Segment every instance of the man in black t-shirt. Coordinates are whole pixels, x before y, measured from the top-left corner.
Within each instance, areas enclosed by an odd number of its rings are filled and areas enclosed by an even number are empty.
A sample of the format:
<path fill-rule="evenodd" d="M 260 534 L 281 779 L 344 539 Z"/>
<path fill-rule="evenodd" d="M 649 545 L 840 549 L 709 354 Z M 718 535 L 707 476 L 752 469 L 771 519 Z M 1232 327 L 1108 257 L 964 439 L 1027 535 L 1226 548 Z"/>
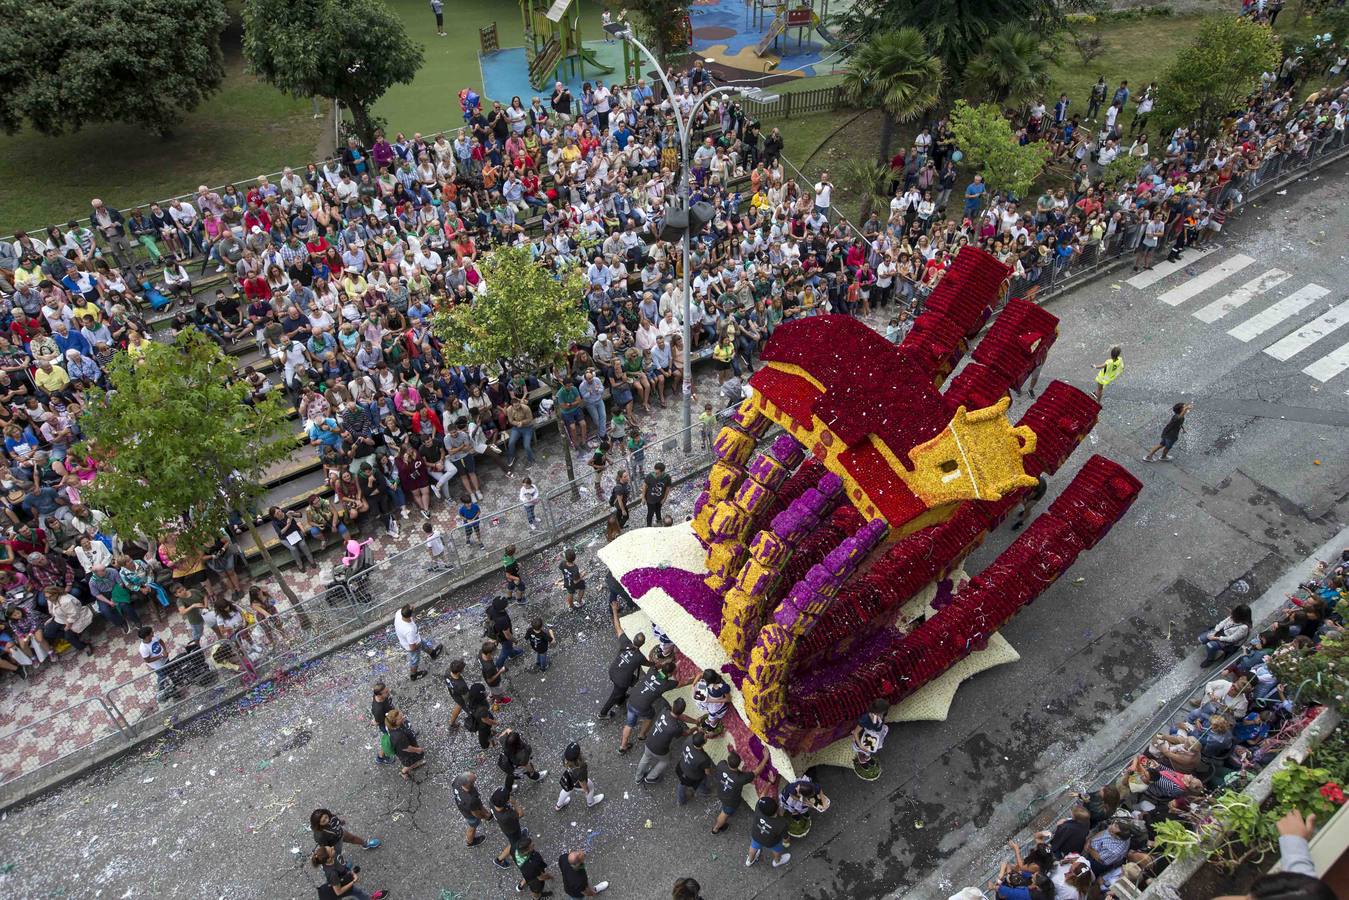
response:
<path fill-rule="evenodd" d="M 591 886 L 585 867 L 586 854 L 584 850 L 574 850 L 561 854 L 558 861 L 564 892 L 568 898 L 579 898 L 593 896 L 607 889 L 609 882 L 603 881 Z"/>
<path fill-rule="evenodd" d="M 662 664 L 659 668 L 654 668 L 640 679 L 636 693 L 630 696 L 627 704 L 625 725 L 622 731 L 618 750 L 619 754 L 626 753 L 631 747 L 630 739 L 635 728 L 641 723 L 640 739 L 644 740 L 649 734 L 653 724 L 655 703 L 666 691 L 674 686 L 675 661 L 671 659 Z"/>
<path fill-rule="evenodd" d="M 517 888 L 517 893 L 527 888 L 536 900 L 544 895 L 545 882 L 553 879 L 553 875 L 546 870 L 546 863 L 542 856 L 534 847 L 530 837 L 524 837 L 513 853 L 514 860 L 521 874 L 521 881 Z"/>
<path fill-rule="evenodd" d="M 1160 439 L 1159 444 L 1149 451 L 1143 461 L 1153 462 L 1153 457 L 1160 449 L 1162 461 L 1169 460 L 1169 453 L 1184 430 L 1185 417 L 1192 408 L 1193 404 L 1185 403 L 1176 403 L 1172 409 L 1172 416 L 1163 430 Z"/>
<path fill-rule="evenodd" d="M 608 670 L 608 676 L 612 686 L 610 695 L 599 711 L 598 718 L 602 719 L 609 718 L 617 705 L 626 702 L 630 689 L 637 679 L 642 667 L 650 664 L 641 649 L 645 642 L 645 634 L 639 633 L 631 640 L 623 633 L 618 614 L 618 602 L 611 602 L 611 615 L 613 627 L 619 642 L 619 650 Z"/>
<path fill-rule="evenodd" d="M 750 849 L 745 865 L 750 866 L 756 863 L 765 848 L 769 851 L 773 860 L 772 865 L 776 868 L 789 862 L 791 854 L 783 851 L 788 844 L 785 836 L 790 820 L 778 815 L 779 807 L 775 797 L 762 797 L 756 806 L 756 815 L 750 831 Z"/>
<path fill-rule="evenodd" d="M 638 765 L 635 780 L 639 783 L 654 784 L 660 779 L 669 763 L 669 754 L 675 741 L 688 735 L 690 730 L 685 723 L 691 721 L 683 715 L 687 704 L 683 698 L 676 698 L 671 706 L 659 714 L 644 745 L 643 753 Z"/>
<path fill-rule="evenodd" d="M 465 664 L 464 659 L 457 659 L 452 661 L 444 678 L 446 686 L 455 705 L 451 713 L 449 727 L 454 728 L 458 727 L 459 717 L 469 708 L 468 695 L 470 687 L 463 675 Z"/>
<path fill-rule="evenodd" d="M 406 717 L 400 710 L 393 709 L 386 716 L 386 724 L 389 730 L 389 742 L 401 764 L 400 774 L 405 778 L 410 778 L 412 772 L 426 764 L 425 749 L 418 745 L 416 735 L 408 725 Z"/>
<path fill-rule="evenodd" d="M 713 835 L 720 833 L 728 827 L 729 819 L 737 810 L 741 802 L 743 788 L 762 774 L 769 761 L 769 756 L 766 752 L 757 767 L 752 771 L 743 769 L 741 759 L 735 749 L 728 750 L 727 758 L 716 766 L 713 776 L 721 807 L 712 830 Z"/>
<path fill-rule="evenodd" d="M 699 731 L 693 735 L 685 745 L 676 766 L 677 786 L 677 803 L 682 806 L 686 804 L 690 794 L 701 791 L 708 786 L 708 777 L 713 774 L 713 763 L 704 748 L 707 737 Z"/>
<path fill-rule="evenodd" d="M 655 524 L 660 524 L 662 517 L 662 506 L 672 484 L 672 480 L 665 470 L 665 464 L 658 462 L 653 467 L 654 471 L 645 476 L 643 486 L 643 498 L 647 507 L 646 525 L 651 528 L 654 519 Z"/>
<path fill-rule="evenodd" d="M 494 864 L 499 868 L 505 869 L 509 867 L 513 852 L 527 835 L 527 831 L 520 822 L 525 810 L 511 797 L 511 790 L 507 787 L 502 787 L 495 790 L 491 796 L 493 816 L 507 841 L 507 845 L 494 860 Z"/>
<path fill-rule="evenodd" d="M 386 716 L 395 706 L 390 693 L 383 681 L 374 683 L 371 708 L 372 718 L 381 735 L 381 746 L 377 752 L 376 759 L 378 763 L 387 763 L 392 760 L 384 754 L 382 746 L 382 736 L 387 733 Z"/>
<path fill-rule="evenodd" d="M 452 795 L 456 807 L 465 820 L 467 827 L 465 838 L 467 847 L 475 847 L 485 840 L 486 836 L 477 834 L 477 828 L 484 822 L 492 818 L 492 814 L 485 809 L 476 787 L 476 774 L 467 770 L 455 778 L 452 784 Z"/>

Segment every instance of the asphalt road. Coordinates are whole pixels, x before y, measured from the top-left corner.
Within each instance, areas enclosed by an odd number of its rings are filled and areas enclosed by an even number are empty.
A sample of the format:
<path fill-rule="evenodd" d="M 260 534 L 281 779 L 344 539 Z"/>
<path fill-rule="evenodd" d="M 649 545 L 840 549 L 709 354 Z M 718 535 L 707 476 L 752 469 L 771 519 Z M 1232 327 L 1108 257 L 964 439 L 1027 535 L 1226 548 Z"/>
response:
<path fill-rule="evenodd" d="M 553 775 L 519 790 L 528 825 L 551 864 L 565 848 L 589 847 L 593 880 L 608 879 L 614 897 L 665 898 L 676 875 L 693 875 L 714 898 L 942 897 L 986 875 L 1006 838 L 1068 785 L 1089 776 L 1159 702 L 1180 692 L 1194 676 L 1193 637 L 1231 601 L 1256 596 L 1344 527 L 1349 460 L 1336 450 L 1349 414 L 1349 372 L 1318 380 L 1338 364 L 1334 351 L 1349 340 L 1330 311 L 1349 298 L 1339 275 L 1349 250 L 1349 186 L 1343 164 L 1231 222 L 1217 250 L 1145 288 L 1109 278 L 1052 302 L 1062 333 L 1043 374 L 1086 387 L 1111 343 L 1122 344 L 1127 369 L 1107 395 L 1102 421 L 1054 487 L 1095 451 L 1123 462 L 1147 485 L 1129 517 L 1004 632 L 1023 659 L 964 684 L 947 722 L 897 727 L 886 744 L 883 779 L 866 785 L 846 771 L 825 771 L 823 785 L 835 802 L 781 870 L 742 866 L 749 822 L 743 813 L 724 836 L 711 836 L 712 802 L 675 807 L 673 783 L 640 788 L 631 781 L 636 759 L 613 754 L 618 726 L 594 721 L 614 640 L 600 612 L 563 613 L 552 560 L 530 560 L 525 574 L 540 590 L 529 605 L 554 622 L 562 642 L 546 677 L 518 669 L 503 720 L 524 731 Z M 322 661 L 248 705 L 197 721 L 144 753 L 114 763 L 6 816 L 0 827 L 0 892 L 13 897 L 309 898 L 317 878 L 307 866 L 309 809 L 322 805 L 343 813 L 355 830 L 386 841 L 377 852 L 351 851 L 363 867 L 362 886 L 392 888 L 396 897 L 442 900 L 514 896 L 514 878 L 489 863 L 502 841 L 490 822 L 485 846 L 464 849 L 461 822 L 448 799 L 450 779 L 463 768 L 476 768 L 493 785 L 499 773 L 469 737 L 446 729 L 447 695 L 435 677 L 408 685 L 392 634 L 385 632 Z M 424 779 L 411 785 L 372 761 L 373 731 L 365 722 L 369 681 L 385 676 L 432 754 Z M 560 750 L 571 739 L 582 743 L 605 803 L 553 812 Z M 471 606 L 485 588 L 442 601 L 429 630 L 471 658 L 481 627 Z M 1141 458 L 1181 398 L 1196 403 L 1174 462 L 1145 464 Z M 1288 278 L 1267 277 L 1241 307 L 1209 322 L 1194 315 L 1277 266 Z M 1010 539 L 1004 530 L 977 552 L 970 569 L 986 564 Z M 593 535 L 582 554 L 597 588 Z M 1299 311 L 1281 320 L 1269 310 L 1281 303 Z M 1225 280 L 1205 273 L 1222 264 L 1233 270 Z"/>

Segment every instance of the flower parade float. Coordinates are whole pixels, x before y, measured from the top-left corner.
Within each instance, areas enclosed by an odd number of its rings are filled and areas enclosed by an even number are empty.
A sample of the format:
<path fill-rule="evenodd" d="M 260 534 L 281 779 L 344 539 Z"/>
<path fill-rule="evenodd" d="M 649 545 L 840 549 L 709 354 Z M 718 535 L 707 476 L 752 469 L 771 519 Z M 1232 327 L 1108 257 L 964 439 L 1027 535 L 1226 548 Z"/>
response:
<path fill-rule="evenodd" d="M 713 463 L 691 521 L 668 528 L 638 529 L 621 535 L 598 554 L 640 608 L 621 623 L 630 634 L 657 626 L 678 647 L 678 682 L 686 685 L 710 668 L 734 685 L 724 728 L 740 754 L 752 763 L 770 754 L 770 773 L 791 782 L 815 764 L 856 765 L 859 776 L 874 779 L 880 768 L 854 745 L 854 728 L 868 712 L 891 722 L 944 718 L 961 680 L 1018 657 L 997 630 L 1053 583 L 1129 509 L 1142 485 L 1120 465 L 1092 455 L 1053 502 L 983 571 L 968 577 L 962 562 L 1027 497 L 1027 492 L 1062 466 L 1098 420 L 1099 406 L 1091 396 L 1058 380 L 1048 385 L 1015 425 L 1006 417 L 1011 397 L 1043 362 L 1057 336 L 1058 318 L 1020 297 L 1002 303 L 1010 271 L 986 253 L 966 246 L 940 281 L 906 339 L 897 346 L 849 316 L 824 315 L 783 323 L 766 344 L 752 390 L 716 438 Z M 971 358 L 955 377 L 949 377 L 967 351 Z"/>

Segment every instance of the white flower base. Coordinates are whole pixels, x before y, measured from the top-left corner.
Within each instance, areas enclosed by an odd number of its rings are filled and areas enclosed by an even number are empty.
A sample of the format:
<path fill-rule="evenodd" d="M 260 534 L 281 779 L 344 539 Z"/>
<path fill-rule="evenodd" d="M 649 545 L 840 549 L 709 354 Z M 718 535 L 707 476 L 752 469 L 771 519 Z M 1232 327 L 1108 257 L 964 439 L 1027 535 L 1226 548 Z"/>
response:
<path fill-rule="evenodd" d="M 686 522 L 667 528 L 643 528 L 624 533 L 599 551 L 598 557 L 619 581 L 635 569 L 668 567 L 704 574 L 706 552 Z M 621 618 L 620 625 L 630 638 L 640 631 L 650 636 L 653 620 L 698 668 L 719 670 L 731 660 L 714 633 L 682 608 L 663 589 L 654 588 L 633 600 L 640 609 Z M 961 682 L 996 666 L 1017 661 L 1021 657 L 1002 636 L 994 634 L 985 649 L 971 653 L 887 712 L 886 722 L 945 721 Z M 785 779 L 794 780 L 814 765 L 829 765 L 852 768 L 854 756 L 850 738 L 845 737 L 814 753 L 792 755 L 768 744 L 773 766 Z M 900 619 L 912 619 L 935 598 L 936 586 L 931 584 L 903 606 Z M 715 760 L 725 759 L 727 742 L 720 738 L 709 742 L 706 749 Z M 740 720 L 747 721 L 741 693 L 733 688 L 731 701 Z M 684 685 L 665 692 L 668 699 L 684 695 L 691 705 L 691 685 Z M 752 784 L 745 789 L 746 800 L 752 804 L 757 797 Z M 969 577 L 961 570 L 951 576 L 957 584 Z"/>

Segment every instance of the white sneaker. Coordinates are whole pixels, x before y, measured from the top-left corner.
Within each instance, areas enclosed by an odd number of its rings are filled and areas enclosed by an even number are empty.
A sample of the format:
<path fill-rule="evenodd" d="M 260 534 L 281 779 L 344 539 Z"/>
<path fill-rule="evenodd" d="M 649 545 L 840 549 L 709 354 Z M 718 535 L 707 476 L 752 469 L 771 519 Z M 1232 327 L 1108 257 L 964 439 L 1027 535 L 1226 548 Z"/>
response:
<path fill-rule="evenodd" d="M 216 267 L 215 272 L 218 273 L 222 273 L 225 271 L 225 267 L 222 265 Z"/>
<path fill-rule="evenodd" d="M 772 861 L 772 867 L 776 868 L 787 864 L 791 858 L 791 852 L 783 853 L 779 859 Z"/>
<path fill-rule="evenodd" d="M 594 892 L 598 894 L 604 892 L 608 888 L 609 884 L 607 881 L 604 881 L 593 885 Z"/>
<path fill-rule="evenodd" d="M 759 853 L 755 851 L 752 851 L 746 858 L 745 863 L 746 868 L 752 866 L 759 860 Z"/>
<path fill-rule="evenodd" d="M 587 798 L 587 806 L 592 807 L 603 801 L 605 796 L 603 793 L 599 793 L 590 798 Z"/>
<path fill-rule="evenodd" d="M 406 519 L 409 515 L 409 511 L 407 507 L 403 507 L 400 511 L 400 518 Z"/>
<path fill-rule="evenodd" d="M 529 523 L 528 526 L 530 531 L 537 531 L 537 525 L 534 523 Z"/>

